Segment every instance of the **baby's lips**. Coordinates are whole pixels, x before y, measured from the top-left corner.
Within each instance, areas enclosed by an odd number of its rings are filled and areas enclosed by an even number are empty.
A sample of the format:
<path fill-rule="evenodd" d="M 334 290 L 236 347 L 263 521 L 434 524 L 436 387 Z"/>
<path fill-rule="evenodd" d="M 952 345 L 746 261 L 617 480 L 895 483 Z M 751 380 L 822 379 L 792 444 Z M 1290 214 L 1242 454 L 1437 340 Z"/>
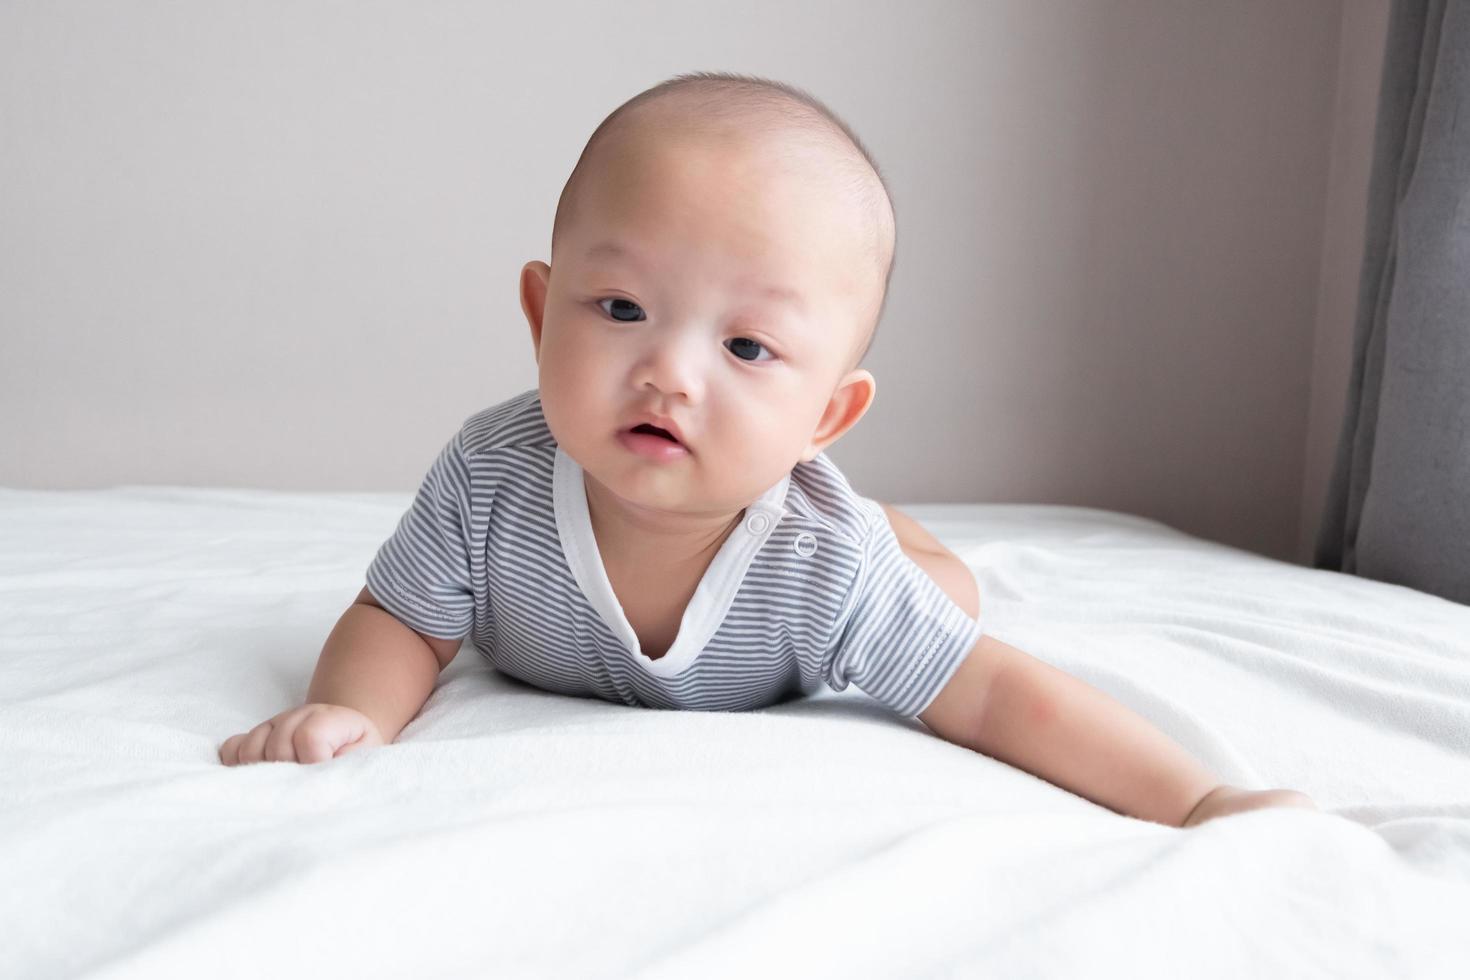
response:
<path fill-rule="evenodd" d="M 658 430 L 684 448 L 688 449 L 688 444 L 683 433 L 672 419 L 647 413 L 622 431 L 631 432 L 645 426 Z"/>

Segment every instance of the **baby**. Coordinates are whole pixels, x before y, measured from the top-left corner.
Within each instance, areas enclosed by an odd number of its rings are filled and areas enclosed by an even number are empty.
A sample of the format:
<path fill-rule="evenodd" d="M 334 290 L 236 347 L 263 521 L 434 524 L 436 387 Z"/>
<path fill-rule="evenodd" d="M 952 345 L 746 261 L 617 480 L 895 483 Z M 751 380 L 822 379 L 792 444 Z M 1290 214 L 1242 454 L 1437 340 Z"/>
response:
<path fill-rule="evenodd" d="M 1264 806 L 1314 806 L 1303 794 L 1228 787 L 1142 718 L 1082 682 L 982 632 L 976 582 L 964 564 L 909 517 L 855 493 L 823 451 L 854 426 L 873 403 L 875 378 L 861 367 L 886 302 L 896 243 L 895 217 L 885 183 L 857 137 L 819 101 L 791 86 L 747 76 L 695 74 L 672 79 L 625 102 L 594 131 L 561 195 L 552 231 L 552 264 L 530 261 L 521 271 L 520 294 L 538 364 L 538 387 L 471 416 L 437 458 L 410 508 L 369 566 L 364 588 L 327 638 L 304 704 L 223 742 L 221 762 L 320 761 L 391 742 L 418 712 L 467 636 L 497 670 L 547 691 L 656 708 L 747 711 L 850 682 L 900 715 L 917 717 L 938 736 L 1014 765 L 1124 814 L 1176 826 Z"/>

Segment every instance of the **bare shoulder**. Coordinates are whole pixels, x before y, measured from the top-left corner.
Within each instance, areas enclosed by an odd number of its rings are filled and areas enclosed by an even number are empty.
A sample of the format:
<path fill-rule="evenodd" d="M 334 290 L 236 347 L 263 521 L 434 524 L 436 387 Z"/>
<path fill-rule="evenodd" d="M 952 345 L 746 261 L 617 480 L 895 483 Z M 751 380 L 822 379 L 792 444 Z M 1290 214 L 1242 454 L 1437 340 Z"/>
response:
<path fill-rule="evenodd" d="M 908 515 L 886 503 L 879 502 L 904 551 L 920 551 L 943 554 L 952 553 L 945 546 L 918 522 Z"/>

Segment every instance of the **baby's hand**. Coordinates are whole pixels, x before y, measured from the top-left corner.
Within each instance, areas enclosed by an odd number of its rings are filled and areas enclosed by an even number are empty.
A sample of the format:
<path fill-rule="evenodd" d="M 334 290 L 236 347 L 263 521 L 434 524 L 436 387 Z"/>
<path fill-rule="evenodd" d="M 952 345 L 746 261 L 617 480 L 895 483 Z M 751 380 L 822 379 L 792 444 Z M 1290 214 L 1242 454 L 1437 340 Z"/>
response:
<path fill-rule="evenodd" d="M 1301 808 L 1314 810 L 1318 809 L 1314 801 L 1303 793 L 1291 790 L 1271 790 L 1253 791 L 1222 784 L 1206 795 L 1186 818 L 1182 826 L 1186 828 L 1198 825 L 1210 819 L 1246 811 L 1276 806 Z"/>
<path fill-rule="evenodd" d="M 375 723 L 363 713 L 344 706 L 314 703 L 287 710 L 260 724 L 247 733 L 232 735 L 219 748 L 219 758 L 225 766 L 265 761 L 313 763 L 328 760 L 362 748 L 382 746 L 384 741 Z"/>

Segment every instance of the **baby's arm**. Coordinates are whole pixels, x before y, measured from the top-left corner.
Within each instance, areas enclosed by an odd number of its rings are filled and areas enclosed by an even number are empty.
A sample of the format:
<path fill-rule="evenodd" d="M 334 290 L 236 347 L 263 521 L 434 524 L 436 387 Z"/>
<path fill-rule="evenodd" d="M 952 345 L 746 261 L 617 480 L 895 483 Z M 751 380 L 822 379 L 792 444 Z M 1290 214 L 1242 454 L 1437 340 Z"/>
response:
<path fill-rule="evenodd" d="M 1249 791 L 1224 785 L 1184 749 L 1144 719 L 1090 685 L 985 634 L 930 706 L 918 717 L 939 736 L 1025 770 L 1120 813 L 1173 826 L 1191 826 L 1215 816 L 1272 805 L 1315 807 L 1308 797 L 1292 791 Z"/>
<path fill-rule="evenodd" d="M 414 631 L 383 608 L 365 586 L 328 638 L 307 693 L 307 701 L 354 707 L 374 721 L 385 742 L 392 742 L 421 709 L 432 692 L 440 672 L 449 665 L 460 648 L 463 641 L 438 639 Z"/>
<path fill-rule="evenodd" d="M 359 747 L 370 747 L 392 742 L 426 703 L 441 670 L 452 661 L 463 641 L 432 638 L 412 630 L 379 605 L 366 587 L 341 617 L 326 641 L 303 705 L 281 713 L 245 733 L 232 736 L 220 747 L 220 760 L 227 765 L 264 761 L 319 762 Z"/>

